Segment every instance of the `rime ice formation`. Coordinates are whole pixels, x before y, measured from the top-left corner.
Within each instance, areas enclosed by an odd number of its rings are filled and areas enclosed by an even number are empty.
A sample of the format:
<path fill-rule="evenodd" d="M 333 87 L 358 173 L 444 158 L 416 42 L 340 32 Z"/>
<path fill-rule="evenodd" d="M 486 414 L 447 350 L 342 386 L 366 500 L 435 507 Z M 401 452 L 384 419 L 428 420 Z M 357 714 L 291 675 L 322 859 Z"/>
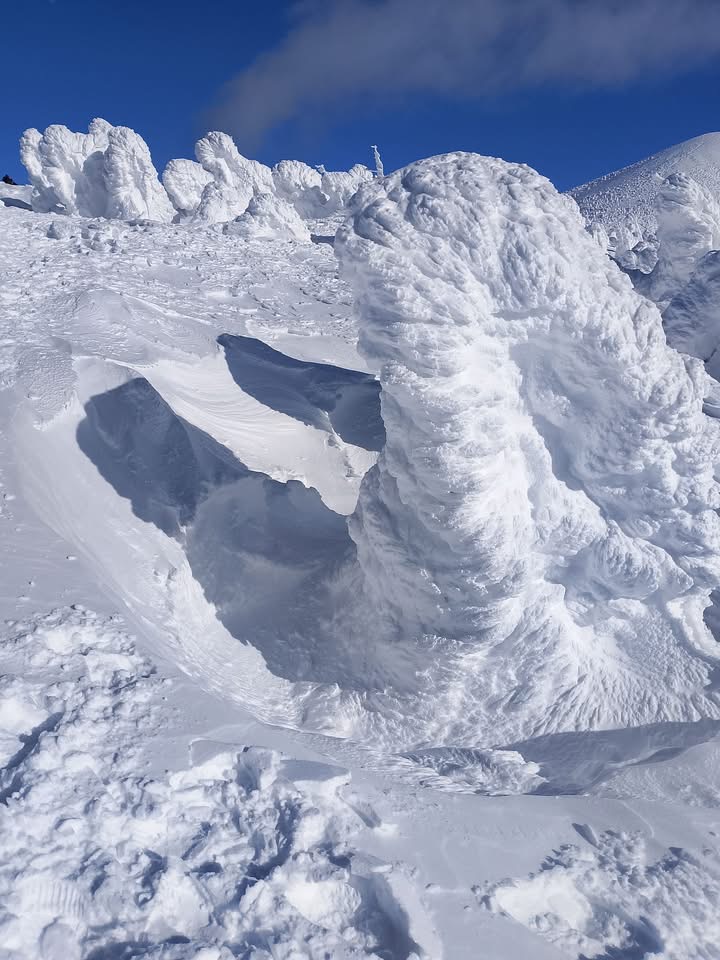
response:
<path fill-rule="evenodd" d="M 587 232 L 575 204 L 530 168 L 458 152 L 420 162 L 362 189 L 335 245 L 345 274 L 354 287 L 360 319 L 360 350 L 379 372 L 387 442 L 376 467 L 365 477 L 351 530 L 366 583 L 368 609 L 383 611 L 399 630 L 453 641 L 467 663 L 455 692 L 487 737 L 552 730 L 622 726 L 719 714 L 717 696 L 704 688 L 718 654 L 702 619 L 709 595 L 720 579 L 720 498 L 713 474 L 720 450 L 717 425 L 702 414 L 704 374 L 698 364 L 667 347 L 657 309 L 640 296 Z"/>
<path fill-rule="evenodd" d="M 683 173 L 689 176 L 714 197 L 720 198 L 720 132 L 704 135 L 673 146 L 637 163 L 570 190 L 589 223 L 602 223 L 610 235 L 616 233 L 617 243 L 615 253 L 620 254 L 630 249 L 640 240 L 654 234 L 656 226 L 656 199 L 665 179 L 675 173 Z"/>
<path fill-rule="evenodd" d="M 91 122 L 88 134 L 76 133 L 61 125 L 49 126 L 43 135 L 35 129 L 26 130 L 21 140 L 21 158 L 32 184 L 32 206 L 35 211 L 126 220 L 145 219 L 169 223 L 175 218 L 209 224 L 231 222 L 244 213 L 254 196 L 274 195 L 293 206 L 301 218 L 312 219 L 340 214 L 360 183 L 373 177 L 369 170 L 360 164 L 345 172 L 321 173 L 299 161 L 282 161 L 273 169 L 241 155 L 229 134 L 212 131 L 196 143 L 197 162 L 178 158 L 167 164 L 160 184 L 148 147 L 139 135 L 127 127 L 114 127 L 100 118 Z"/>
<path fill-rule="evenodd" d="M 185 159 L 172 159 L 166 166 L 162 175 L 162 182 L 175 209 L 182 215 L 189 215 L 196 209 L 200 202 L 204 188 L 213 179 L 212 175 L 197 162 Z"/>
<path fill-rule="evenodd" d="M 322 216 L 324 207 L 327 202 L 327 198 L 322 192 L 322 176 L 318 170 L 300 161 L 294 160 L 282 160 L 272 168 L 273 182 L 278 196 L 292 204 L 302 217 L 310 218 Z"/>
<path fill-rule="evenodd" d="M 322 175 L 321 188 L 326 197 L 325 213 L 330 214 L 335 213 L 345 207 L 362 184 L 373 179 L 373 174 L 367 167 L 361 164 L 356 164 L 348 171 L 325 171 Z"/>
<path fill-rule="evenodd" d="M 75 133 L 61 125 L 50 125 L 42 135 L 37 129 L 27 129 L 20 140 L 20 155 L 33 187 L 32 206 L 37 212 L 59 212 L 92 217 L 105 215 L 106 199 L 103 178 L 103 156 L 108 144 L 108 135 L 112 125 L 97 117 L 91 123 L 87 134 Z"/>
<path fill-rule="evenodd" d="M 199 221 L 213 223 L 231 220 L 243 213 L 255 192 L 274 192 L 272 173 L 270 168 L 242 156 L 229 135 L 218 132 L 210 132 L 195 145 L 196 159 L 213 178 L 204 189 L 194 217 Z"/>
<path fill-rule="evenodd" d="M 52 125 L 42 135 L 35 129 L 28 129 L 22 136 L 20 145 L 21 159 L 27 170 L 33 187 L 32 208 L 40 212 L 58 212 L 70 215 L 127 219 L 146 218 L 166 222 L 171 219 L 174 212 L 166 194 L 159 182 L 146 144 L 134 131 L 124 127 L 113 127 L 103 119 L 94 119 L 90 125 L 88 134 L 74 133 L 64 126 Z"/>
<path fill-rule="evenodd" d="M 699 260 L 707 253 L 720 247 L 720 203 L 705 189 L 685 174 L 677 173 L 670 176 L 663 182 L 656 201 L 658 261 L 646 280 L 641 278 L 640 289 L 658 304 L 666 303 L 683 288 L 690 278 Z"/>
<path fill-rule="evenodd" d="M 235 220 L 225 226 L 226 233 L 250 239 L 292 240 L 307 243 L 311 242 L 309 230 L 298 214 L 295 208 L 286 201 L 272 194 L 260 193 L 252 197 L 245 212 Z"/>
<path fill-rule="evenodd" d="M 106 217 L 117 219 L 130 220 L 143 218 L 168 223 L 173 218 L 175 211 L 164 188 L 159 181 L 148 147 L 142 138 L 134 131 L 126 127 L 114 127 L 109 131 L 107 148 L 104 155 L 103 174 L 107 197 Z"/>

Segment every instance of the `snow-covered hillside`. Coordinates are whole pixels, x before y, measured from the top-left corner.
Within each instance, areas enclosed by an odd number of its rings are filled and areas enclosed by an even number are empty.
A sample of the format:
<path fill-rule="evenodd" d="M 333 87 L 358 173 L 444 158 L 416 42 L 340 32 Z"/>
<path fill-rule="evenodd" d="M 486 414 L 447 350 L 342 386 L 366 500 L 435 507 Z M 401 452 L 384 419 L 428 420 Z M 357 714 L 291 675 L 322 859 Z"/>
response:
<path fill-rule="evenodd" d="M 588 222 L 600 225 L 616 236 L 621 250 L 629 249 L 644 236 L 654 233 L 657 226 L 656 201 L 664 180 L 672 174 L 685 174 L 716 198 L 720 196 L 720 134 L 715 131 L 668 148 L 646 159 L 571 190 L 571 194 L 576 200 Z"/>
<path fill-rule="evenodd" d="M 0 957 L 10 960 L 379 958 L 383 960 L 621 958 L 716 959 L 720 900 L 720 715 L 716 601 L 720 593 L 720 422 L 715 419 L 718 269 L 713 217 L 705 214 L 714 170 L 702 159 L 658 190 L 657 266 L 631 279 L 611 260 L 570 199 L 529 168 L 463 153 L 431 158 L 378 180 L 363 166 L 333 173 L 288 160 L 271 169 L 240 155 L 229 136 L 212 132 L 198 142 L 195 159 L 172 160 L 160 177 L 139 135 L 95 120 L 86 135 L 55 127 L 24 134 L 22 152 L 33 187 L 0 190 L 0 519 L 3 547 L 0 557 Z"/>

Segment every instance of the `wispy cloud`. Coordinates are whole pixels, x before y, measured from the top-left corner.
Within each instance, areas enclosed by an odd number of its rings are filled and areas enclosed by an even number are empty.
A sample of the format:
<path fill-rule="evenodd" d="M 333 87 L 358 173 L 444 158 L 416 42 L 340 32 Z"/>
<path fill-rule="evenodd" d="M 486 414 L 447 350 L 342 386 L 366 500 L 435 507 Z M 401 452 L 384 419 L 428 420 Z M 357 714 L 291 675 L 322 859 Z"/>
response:
<path fill-rule="evenodd" d="M 360 96 L 377 102 L 387 95 L 434 93 L 479 97 L 555 84 L 579 88 L 611 88 L 648 75 L 667 74 L 720 57 L 720 0 L 328 0 L 302 0 L 293 10 L 288 33 L 281 42 L 229 82 L 212 114 L 213 124 L 234 134 L 243 145 L 256 144 L 271 129 L 286 120 Z"/>

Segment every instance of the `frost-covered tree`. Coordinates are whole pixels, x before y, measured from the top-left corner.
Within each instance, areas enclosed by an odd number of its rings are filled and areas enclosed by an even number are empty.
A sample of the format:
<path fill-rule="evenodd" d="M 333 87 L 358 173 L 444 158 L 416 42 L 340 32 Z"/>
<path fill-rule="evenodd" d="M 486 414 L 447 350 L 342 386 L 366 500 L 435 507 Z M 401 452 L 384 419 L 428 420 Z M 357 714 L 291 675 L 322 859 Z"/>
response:
<path fill-rule="evenodd" d="M 700 365 L 667 347 L 658 310 L 640 295 L 590 236 L 575 204 L 528 167 L 459 152 L 422 161 L 362 188 L 335 243 L 344 273 L 354 287 L 360 326 L 359 348 L 380 377 L 387 442 L 376 467 L 365 477 L 352 527 L 372 631 L 390 638 L 444 650 L 451 679 L 444 688 L 436 680 L 435 697 L 446 696 L 449 737 L 454 723 L 500 739 L 562 729 L 638 724 L 720 714 L 718 696 L 705 687 L 718 650 L 702 619 L 711 592 L 720 581 L 720 496 L 714 473 L 720 450 L 718 425 L 702 414 L 704 375 Z M 402 663 L 413 663 L 406 645 Z"/>

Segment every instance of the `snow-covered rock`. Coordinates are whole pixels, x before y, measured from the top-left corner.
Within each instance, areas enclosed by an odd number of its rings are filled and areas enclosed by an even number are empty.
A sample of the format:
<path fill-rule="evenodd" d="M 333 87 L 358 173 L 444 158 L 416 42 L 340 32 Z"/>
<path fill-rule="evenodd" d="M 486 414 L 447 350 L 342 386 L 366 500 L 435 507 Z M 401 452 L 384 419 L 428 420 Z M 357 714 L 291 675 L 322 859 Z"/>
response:
<path fill-rule="evenodd" d="M 710 592 L 720 580 L 720 496 L 713 474 L 720 450 L 718 426 L 702 414 L 704 374 L 698 364 L 667 347 L 658 310 L 640 295 L 589 235 L 575 204 L 530 168 L 458 152 L 424 160 L 362 189 L 335 244 L 345 273 L 354 287 L 360 322 L 360 350 L 379 372 L 387 442 L 376 467 L 366 474 L 352 527 L 370 610 L 381 611 L 390 634 L 452 639 L 467 665 L 455 690 L 454 708 L 471 711 L 476 726 L 499 739 L 516 733 L 636 724 L 720 714 L 717 696 L 705 687 L 718 651 L 702 620 Z"/>
<path fill-rule="evenodd" d="M 225 233 L 250 239 L 289 240 L 305 243 L 310 243 L 310 232 L 293 206 L 289 203 L 273 194 L 261 193 L 252 197 L 246 210 L 240 217 L 225 226 Z"/>
<path fill-rule="evenodd" d="M 76 133 L 61 125 L 52 125 L 42 134 L 33 128 L 24 132 L 20 144 L 21 159 L 27 170 L 33 187 L 32 206 L 37 212 L 53 212 L 90 217 L 103 217 L 125 219 L 145 218 L 168 222 L 175 213 L 157 175 L 147 146 L 140 136 L 129 128 L 111 126 L 106 120 L 96 119 L 91 122 L 88 134 Z"/>
<path fill-rule="evenodd" d="M 213 178 L 204 188 L 194 218 L 200 222 L 213 223 L 232 220 L 244 212 L 255 193 L 274 193 L 272 172 L 269 168 L 258 162 L 242 156 L 229 135 L 217 131 L 209 133 L 197 142 L 195 150 L 197 161 Z"/>
<path fill-rule="evenodd" d="M 180 214 L 189 215 L 196 209 L 200 202 L 204 188 L 213 179 L 211 174 L 198 163 L 187 159 L 172 159 L 166 166 L 162 175 L 162 182 L 174 207 Z"/>

